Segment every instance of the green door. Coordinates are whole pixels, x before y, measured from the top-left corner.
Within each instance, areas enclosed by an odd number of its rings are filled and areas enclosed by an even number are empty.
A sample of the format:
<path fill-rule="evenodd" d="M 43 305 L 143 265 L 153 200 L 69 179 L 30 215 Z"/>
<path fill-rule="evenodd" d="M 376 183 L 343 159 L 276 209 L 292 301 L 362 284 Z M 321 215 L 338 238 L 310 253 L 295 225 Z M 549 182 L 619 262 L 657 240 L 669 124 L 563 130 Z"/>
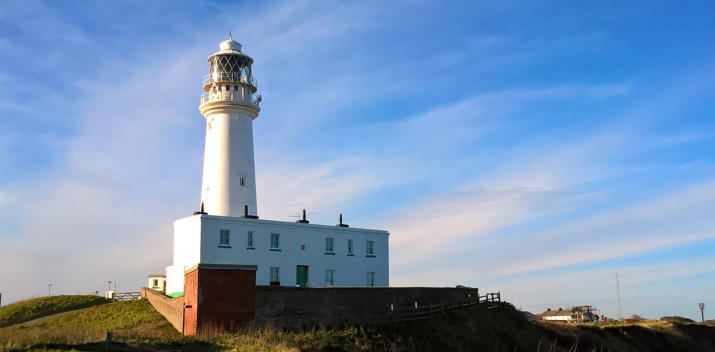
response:
<path fill-rule="evenodd" d="M 304 265 L 299 265 L 297 266 L 296 279 L 296 286 L 301 287 L 307 287 L 308 277 L 308 266 Z"/>

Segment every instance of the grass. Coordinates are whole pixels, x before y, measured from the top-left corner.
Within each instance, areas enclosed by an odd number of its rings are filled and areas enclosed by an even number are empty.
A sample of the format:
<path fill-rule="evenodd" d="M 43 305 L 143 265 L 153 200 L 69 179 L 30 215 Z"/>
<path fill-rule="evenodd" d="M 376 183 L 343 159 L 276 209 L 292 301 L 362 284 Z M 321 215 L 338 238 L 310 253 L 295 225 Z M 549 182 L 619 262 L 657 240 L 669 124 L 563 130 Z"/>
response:
<path fill-rule="evenodd" d="M 181 335 L 145 300 L 109 303 L 75 311 L 34 323 L 18 325 L 0 330 L 0 350 L 24 349 L 37 345 L 77 345 L 100 342 L 105 340 L 107 332 L 112 330 L 115 340 L 136 345 L 167 344 L 177 344 L 183 341 Z"/>
<path fill-rule="evenodd" d="M 598 325 L 590 324 L 575 325 L 531 322 L 509 304 L 494 305 L 491 309 L 482 308 L 469 311 L 452 312 L 428 320 L 399 323 L 368 327 L 344 327 L 340 329 L 319 328 L 302 331 L 286 331 L 271 329 L 248 329 L 239 333 L 226 334 L 212 329 L 199 336 L 183 337 L 145 300 L 108 303 L 68 313 L 41 321 L 0 329 L 0 351 L 19 350 L 49 351 L 53 350 L 106 351 L 104 343 L 107 331 L 113 331 L 115 343 L 109 349 L 124 351 L 276 351 L 476 351 L 585 351 L 715 351 L 715 327 L 695 324 L 684 324 L 660 321 L 650 321 L 631 324 Z"/>
<path fill-rule="evenodd" d="M 94 295 L 59 295 L 57 296 L 50 296 L 30 299 L 17 302 L 11 304 L 0 308 L 0 327 L 4 327 L 42 317 L 54 314 L 110 302 L 104 298 Z"/>

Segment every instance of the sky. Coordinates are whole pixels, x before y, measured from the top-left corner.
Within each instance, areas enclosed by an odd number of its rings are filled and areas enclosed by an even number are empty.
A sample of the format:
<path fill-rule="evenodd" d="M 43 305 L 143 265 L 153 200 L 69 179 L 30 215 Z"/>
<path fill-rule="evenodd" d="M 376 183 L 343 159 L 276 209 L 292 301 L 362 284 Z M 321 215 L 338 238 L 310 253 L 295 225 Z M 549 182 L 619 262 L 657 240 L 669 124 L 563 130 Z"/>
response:
<path fill-rule="evenodd" d="M 674 314 L 699 319 L 698 302 L 706 302 L 706 319 L 715 319 L 715 263 L 715 19 L 715 4 L 706 1 L 678 2 L 629 1 L 577 2 L 449 1 L 445 2 L 303 1 L 246 2 L 196 1 L 49 2 L 5 1 L 0 12 L 0 268 L 1 304 L 47 294 L 51 282 L 53 294 L 101 292 L 111 279 L 121 291 L 135 291 L 171 263 L 172 221 L 195 212 L 199 203 L 205 122 L 198 110 L 202 78 L 208 70 L 206 59 L 231 32 L 251 57 L 263 102 L 253 129 L 260 218 L 291 221 L 306 207 L 311 223 L 334 224 L 340 212 L 351 226 L 389 230 L 391 286 L 470 286 L 497 292 L 518 308 L 535 312 L 572 305 L 593 305 L 606 316 L 617 316 L 615 272 L 619 274 L 623 313 L 655 318 Z"/>

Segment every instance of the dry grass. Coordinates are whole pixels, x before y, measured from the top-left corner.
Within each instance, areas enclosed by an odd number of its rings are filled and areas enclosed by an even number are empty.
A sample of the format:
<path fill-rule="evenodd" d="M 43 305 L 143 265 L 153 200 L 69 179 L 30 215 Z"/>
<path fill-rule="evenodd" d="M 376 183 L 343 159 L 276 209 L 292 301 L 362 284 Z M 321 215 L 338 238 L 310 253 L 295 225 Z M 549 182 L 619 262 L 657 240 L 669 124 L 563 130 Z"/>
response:
<path fill-rule="evenodd" d="M 529 322 L 509 304 L 503 304 L 497 309 L 480 309 L 450 313 L 433 319 L 371 327 L 348 327 L 341 329 L 319 328 L 301 331 L 288 331 L 250 328 L 238 333 L 224 333 L 215 328 L 205 329 L 199 336 L 183 337 L 145 300 L 139 301 L 119 302 L 93 307 L 51 318 L 44 321 L 0 330 L 0 350 L 71 350 L 98 351 L 106 349 L 103 343 L 107 331 L 114 332 L 113 350 L 132 351 L 262 351 L 431 351 L 440 350 L 529 351 L 597 352 L 614 351 L 715 351 L 715 340 L 709 345 L 702 341 L 715 329 L 711 327 L 654 321 L 646 321 L 629 324 L 607 324 L 603 325 L 585 324 L 573 325 Z"/>

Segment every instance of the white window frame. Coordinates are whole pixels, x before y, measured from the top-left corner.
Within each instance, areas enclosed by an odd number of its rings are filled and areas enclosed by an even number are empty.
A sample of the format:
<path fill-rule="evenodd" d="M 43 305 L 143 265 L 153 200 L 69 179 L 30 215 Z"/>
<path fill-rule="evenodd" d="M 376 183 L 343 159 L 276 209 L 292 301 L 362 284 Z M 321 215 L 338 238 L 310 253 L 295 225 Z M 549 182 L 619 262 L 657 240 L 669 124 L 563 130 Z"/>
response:
<path fill-rule="evenodd" d="M 269 272 L 269 284 L 275 284 L 280 285 L 280 267 L 270 267 Z"/>
<path fill-rule="evenodd" d="M 375 276 L 375 272 L 371 271 L 367 271 L 366 274 L 366 286 L 370 287 L 374 287 Z"/>
<path fill-rule="evenodd" d="M 325 285 L 328 286 L 334 286 L 334 275 L 335 271 L 332 269 L 329 269 L 325 270 Z"/>
<path fill-rule="evenodd" d="M 224 247 L 230 247 L 230 230 L 228 229 L 222 229 L 220 230 L 219 239 L 219 246 Z"/>
<path fill-rule="evenodd" d="M 270 249 L 280 249 L 280 234 L 278 233 L 271 233 L 270 244 Z M 275 239 L 275 247 L 274 244 L 274 237 Z"/>
<path fill-rule="evenodd" d="M 330 237 L 326 237 L 325 242 L 325 252 L 328 253 L 334 253 L 334 238 Z"/>
<path fill-rule="evenodd" d="M 370 240 L 367 240 L 366 243 L 366 255 L 370 256 L 374 256 L 374 241 Z"/>

